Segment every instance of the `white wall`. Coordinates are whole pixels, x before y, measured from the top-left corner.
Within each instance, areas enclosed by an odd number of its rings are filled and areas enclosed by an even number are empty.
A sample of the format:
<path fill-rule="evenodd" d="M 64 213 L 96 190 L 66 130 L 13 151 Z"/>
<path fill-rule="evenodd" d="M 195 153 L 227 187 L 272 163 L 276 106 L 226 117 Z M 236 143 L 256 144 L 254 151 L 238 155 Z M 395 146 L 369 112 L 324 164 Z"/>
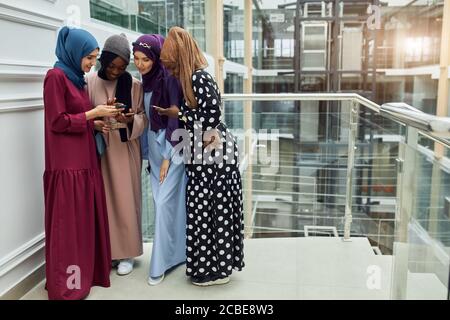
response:
<path fill-rule="evenodd" d="M 0 73 L 0 204 L 0 297 L 44 263 L 44 214 L 42 176 L 44 169 L 44 146 L 42 89 L 45 73 L 55 62 L 54 52 L 58 29 L 67 22 L 67 17 L 76 17 L 79 10 L 82 26 L 92 32 L 102 45 L 107 36 L 120 31 L 126 32 L 130 40 L 135 40 L 138 34 L 91 20 L 89 12 L 89 0 L 72 1 L 66 0 L 26 0 L 16 1 L 0 0 Z"/>

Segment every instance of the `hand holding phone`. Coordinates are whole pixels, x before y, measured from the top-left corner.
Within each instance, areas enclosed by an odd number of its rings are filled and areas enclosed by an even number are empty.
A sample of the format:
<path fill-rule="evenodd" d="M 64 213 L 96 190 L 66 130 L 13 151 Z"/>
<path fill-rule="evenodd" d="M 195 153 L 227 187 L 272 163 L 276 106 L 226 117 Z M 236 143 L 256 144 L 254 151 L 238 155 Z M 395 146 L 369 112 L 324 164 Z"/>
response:
<path fill-rule="evenodd" d="M 128 106 L 122 103 L 115 103 L 116 110 L 117 109 L 123 109 L 122 113 L 125 113 L 126 114 L 130 112 L 130 106 Z"/>
<path fill-rule="evenodd" d="M 172 106 L 168 108 L 162 108 L 157 106 L 153 106 L 153 107 L 157 113 L 158 112 L 159 115 L 167 116 L 173 118 L 177 118 L 179 110 L 178 107 L 174 106 Z"/>

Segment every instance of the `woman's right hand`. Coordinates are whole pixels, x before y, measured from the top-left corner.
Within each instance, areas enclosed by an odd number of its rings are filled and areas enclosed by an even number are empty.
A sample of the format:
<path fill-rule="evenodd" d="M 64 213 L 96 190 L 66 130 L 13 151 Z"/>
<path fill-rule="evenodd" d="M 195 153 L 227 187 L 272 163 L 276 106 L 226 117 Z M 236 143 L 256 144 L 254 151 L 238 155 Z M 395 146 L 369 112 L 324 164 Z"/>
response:
<path fill-rule="evenodd" d="M 101 120 L 95 120 L 94 122 L 95 130 L 96 130 L 105 134 L 109 133 L 111 128 L 105 121 Z"/>
<path fill-rule="evenodd" d="M 123 108 L 119 109 L 118 110 L 115 106 L 107 105 L 99 105 L 93 110 L 97 112 L 97 117 L 102 117 L 115 116 L 119 114 L 124 110 Z"/>
<path fill-rule="evenodd" d="M 98 105 L 93 109 L 89 111 L 86 112 L 87 121 L 88 120 L 94 119 L 100 117 L 114 117 L 120 113 L 125 109 L 122 109 L 124 108 L 118 109 L 114 106 L 104 105 Z"/>
<path fill-rule="evenodd" d="M 162 108 L 157 106 L 153 106 L 153 108 L 157 111 L 159 115 L 167 116 L 173 118 L 177 118 L 180 110 L 177 106 L 173 105 L 168 108 Z"/>

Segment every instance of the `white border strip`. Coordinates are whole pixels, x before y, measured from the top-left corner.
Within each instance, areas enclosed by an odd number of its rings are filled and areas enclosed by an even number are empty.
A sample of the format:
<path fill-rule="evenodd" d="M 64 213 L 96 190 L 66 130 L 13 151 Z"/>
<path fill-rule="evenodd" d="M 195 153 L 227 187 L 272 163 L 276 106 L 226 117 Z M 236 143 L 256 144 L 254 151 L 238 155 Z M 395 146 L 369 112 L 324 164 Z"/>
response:
<path fill-rule="evenodd" d="M 24 244 L 18 248 L 2 259 L 0 261 L 0 278 L 14 269 L 19 265 L 45 247 L 45 233 L 43 232 L 30 241 Z"/>

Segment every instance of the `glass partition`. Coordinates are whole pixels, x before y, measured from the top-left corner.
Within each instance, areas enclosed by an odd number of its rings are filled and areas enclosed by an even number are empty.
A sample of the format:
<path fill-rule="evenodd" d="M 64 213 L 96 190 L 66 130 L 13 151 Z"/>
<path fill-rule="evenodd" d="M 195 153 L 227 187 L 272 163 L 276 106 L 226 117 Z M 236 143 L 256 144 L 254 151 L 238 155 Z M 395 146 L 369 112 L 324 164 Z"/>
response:
<path fill-rule="evenodd" d="M 252 158 L 252 178 L 253 226 L 247 226 L 247 231 L 257 237 L 277 236 L 290 237 L 304 236 L 306 228 L 313 226 L 328 227 L 339 236 L 343 236 L 344 230 L 349 153 L 351 101 L 321 101 L 319 97 L 310 101 L 252 101 L 252 125 L 255 148 Z M 351 236 L 361 236 L 368 237 L 372 245 L 378 248 L 385 254 L 392 254 L 394 237 L 395 206 L 398 145 L 401 135 L 401 125 L 391 120 L 384 118 L 367 108 L 359 108 L 356 131 L 354 173 L 352 180 L 352 216 Z M 245 137 L 244 126 L 244 101 L 233 100 L 224 102 L 224 118 L 229 127 L 233 129 L 242 141 Z"/>
<path fill-rule="evenodd" d="M 251 162 L 244 167 L 244 182 L 251 187 L 251 212 L 247 211 L 246 235 L 252 238 L 286 238 L 319 236 L 344 237 L 346 231 L 348 192 L 351 187 L 351 223 L 349 233 L 351 238 L 360 237 L 367 238 L 375 253 L 392 260 L 385 274 L 391 283 L 390 299 L 447 299 L 448 292 L 450 225 L 450 160 L 447 156 L 450 145 L 437 142 L 417 130 L 364 105 L 355 106 L 353 101 L 331 101 L 321 100 L 319 95 L 309 101 L 288 101 L 281 95 L 279 100 L 252 99 L 252 136 L 254 149 Z M 245 135 L 243 119 L 247 116 L 243 101 L 233 97 L 225 101 L 224 110 L 226 123 L 232 128 L 242 145 Z M 436 158 L 436 143 L 443 150 L 441 159 Z M 353 132 L 355 137 L 353 156 L 348 147 L 352 145 Z M 352 119 L 351 115 L 356 109 L 357 116 Z M 414 139 L 410 134 L 415 130 L 417 135 Z M 348 181 L 348 169 L 353 170 Z M 246 170 L 251 170 L 251 175 L 246 174 Z"/>
<path fill-rule="evenodd" d="M 169 0 L 153 1 L 131 0 L 126 1 L 118 0 L 90 0 L 90 5 L 91 17 L 129 30 L 148 34 L 157 33 L 166 35 L 170 27 L 175 26 L 180 26 L 188 30 L 196 39 L 203 50 L 205 50 L 205 0 Z"/>
<path fill-rule="evenodd" d="M 442 144 L 423 135 L 415 128 L 406 127 L 407 139 L 401 142 L 399 160 L 402 164 L 401 178 L 398 185 L 399 191 L 398 211 L 395 249 L 394 251 L 395 271 L 393 275 L 393 282 L 392 299 L 448 299 L 449 281 L 450 225 L 450 161 L 448 157 L 439 156 L 437 150 L 443 150 L 448 154 L 450 144 Z"/>

